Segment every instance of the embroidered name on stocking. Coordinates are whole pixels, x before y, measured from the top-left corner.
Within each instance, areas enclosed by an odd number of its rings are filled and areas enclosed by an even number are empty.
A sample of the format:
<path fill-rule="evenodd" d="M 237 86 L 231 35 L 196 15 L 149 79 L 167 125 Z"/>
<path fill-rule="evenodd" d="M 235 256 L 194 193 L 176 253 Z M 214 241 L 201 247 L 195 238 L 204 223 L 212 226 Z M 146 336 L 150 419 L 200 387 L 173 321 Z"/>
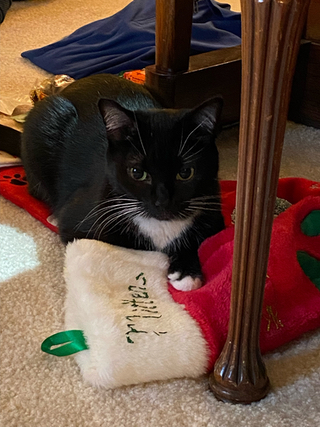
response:
<path fill-rule="evenodd" d="M 135 279 L 139 283 L 136 285 L 131 285 L 128 287 L 129 295 L 129 299 L 122 300 L 122 305 L 127 305 L 130 310 L 127 316 L 125 317 L 128 322 L 127 325 L 126 339 L 129 344 L 134 344 L 139 334 L 144 334 L 153 333 L 159 336 L 168 333 L 165 331 L 154 331 L 151 323 L 147 320 L 156 319 L 160 319 L 162 316 L 158 310 L 158 308 L 153 299 L 150 298 L 147 288 L 147 281 L 142 271 Z"/>

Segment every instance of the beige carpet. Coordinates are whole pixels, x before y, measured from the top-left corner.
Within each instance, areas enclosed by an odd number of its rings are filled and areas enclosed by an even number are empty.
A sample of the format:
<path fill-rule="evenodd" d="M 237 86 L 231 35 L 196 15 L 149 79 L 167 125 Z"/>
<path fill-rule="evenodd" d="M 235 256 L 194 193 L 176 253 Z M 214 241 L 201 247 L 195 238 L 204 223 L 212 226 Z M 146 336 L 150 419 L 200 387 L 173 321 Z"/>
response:
<path fill-rule="evenodd" d="M 65 287 L 62 274 L 64 255 L 64 249 L 57 236 L 23 211 L 1 198 L 0 223 L 1 243 L 0 248 L 1 336 L 0 371 L 1 427 L 184 427 L 315 427 L 320 425 L 320 331 L 315 331 L 264 357 L 273 389 L 263 401 L 247 406 L 225 404 L 217 401 L 209 390 L 207 376 L 195 380 L 181 379 L 121 388 L 115 390 L 95 389 L 84 383 L 73 357 L 57 358 L 40 352 L 40 343 L 49 335 L 63 329 L 63 310 Z M 28 94 L 35 81 L 48 75 L 20 57 L 21 51 L 53 42 L 85 24 L 114 13 L 126 5 L 128 0 L 109 1 L 93 0 L 89 2 L 73 0 L 32 0 L 14 3 L 0 28 L 1 58 L 1 100 L 14 100 Z M 320 181 L 320 130 L 290 123 L 287 128 L 281 174 L 283 176 L 302 176 Z M 237 143 L 237 127 L 224 131 L 219 140 L 221 159 L 221 178 L 234 180 L 236 171 Z M 149 368 L 141 360 L 141 369 Z"/>

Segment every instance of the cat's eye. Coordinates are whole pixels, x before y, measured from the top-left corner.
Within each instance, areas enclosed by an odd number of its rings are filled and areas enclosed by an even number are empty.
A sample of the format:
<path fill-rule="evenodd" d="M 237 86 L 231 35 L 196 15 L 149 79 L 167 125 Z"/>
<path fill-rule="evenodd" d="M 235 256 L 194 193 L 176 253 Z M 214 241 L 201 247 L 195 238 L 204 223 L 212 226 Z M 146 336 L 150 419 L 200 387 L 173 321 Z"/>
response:
<path fill-rule="evenodd" d="M 128 169 L 129 174 L 132 179 L 139 181 L 144 181 L 149 179 L 149 174 L 145 171 L 139 168 L 138 168 L 133 167 Z"/>
<path fill-rule="evenodd" d="M 194 175 L 194 169 L 193 167 L 190 167 L 186 168 L 182 168 L 176 176 L 176 179 L 179 180 L 186 181 L 192 179 Z"/>

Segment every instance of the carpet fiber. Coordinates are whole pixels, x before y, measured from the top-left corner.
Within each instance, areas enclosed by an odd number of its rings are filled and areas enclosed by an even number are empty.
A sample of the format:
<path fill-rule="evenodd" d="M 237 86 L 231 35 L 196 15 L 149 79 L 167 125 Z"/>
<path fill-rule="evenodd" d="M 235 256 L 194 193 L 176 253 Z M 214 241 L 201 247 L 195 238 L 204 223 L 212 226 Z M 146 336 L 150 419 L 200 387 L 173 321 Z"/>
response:
<path fill-rule="evenodd" d="M 1 241 L 0 250 L 1 346 L 0 371 L 1 427 L 169 427 L 296 427 L 315 427 L 320 425 L 320 330 L 307 334 L 300 339 L 264 356 L 272 387 L 271 391 L 263 401 L 247 406 L 225 404 L 216 400 L 208 388 L 208 378 L 170 380 L 119 388 L 114 390 L 97 389 L 85 384 L 73 357 L 59 358 L 42 353 L 40 347 L 42 340 L 53 333 L 63 329 L 65 289 L 63 277 L 64 248 L 57 235 L 7 200 L 0 199 L 0 225 Z M 24 2 L 14 2 L 1 26 L 1 100 L 16 100 L 28 94 L 34 83 L 48 75 L 20 57 L 22 51 L 55 41 L 81 26 L 114 13 L 126 5 L 129 0 L 107 1 L 94 0 L 89 3 L 75 0 L 67 2 L 60 0 L 31 0 Z M 281 171 L 281 176 L 301 176 L 320 182 L 320 131 L 288 122 Z M 236 179 L 236 168 L 238 127 L 223 131 L 218 141 L 221 158 L 221 179 Z M 141 369 L 148 369 L 141 360 Z"/>

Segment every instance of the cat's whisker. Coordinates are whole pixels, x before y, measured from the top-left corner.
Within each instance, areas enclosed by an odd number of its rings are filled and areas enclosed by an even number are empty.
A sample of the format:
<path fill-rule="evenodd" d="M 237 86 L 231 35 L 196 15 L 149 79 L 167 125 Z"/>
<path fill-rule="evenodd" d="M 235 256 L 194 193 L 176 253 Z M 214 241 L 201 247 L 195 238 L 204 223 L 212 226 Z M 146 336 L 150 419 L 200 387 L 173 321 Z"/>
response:
<path fill-rule="evenodd" d="M 220 212 L 221 210 L 221 209 L 217 207 L 218 208 L 213 208 L 202 206 L 193 206 L 191 207 L 185 208 L 186 211 L 192 212 L 201 211 L 205 211 Z"/>
<path fill-rule="evenodd" d="M 80 221 L 74 229 L 76 231 L 86 222 L 87 222 L 91 219 L 99 215 L 99 217 L 98 219 L 108 213 L 108 209 L 106 208 L 101 208 L 97 210 L 96 211 L 97 207 L 95 207 L 86 215 L 84 219 Z M 104 213 L 100 215 L 101 212 L 103 212 Z"/>
<path fill-rule="evenodd" d="M 200 124 L 192 130 L 188 135 L 182 144 L 181 143 L 179 149 L 178 153 L 178 155 L 179 157 L 182 153 L 188 140 L 193 133 L 202 125 Z"/>
<path fill-rule="evenodd" d="M 124 195 L 116 195 L 112 197 L 109 197 L 112 193 L 111 191 L 108 195 L 108 199 L 101 201 L 96 202 L 99 203 L 103 204 L 116 202 L 121 201 L 119 202 L 126 201 L 133 202 L 137 203 L 138 201 L 132 198 L 128 197 L 127 197 Z"/>
<path fill-rule="evenodd" d="M 183 212 L 179 213 L 178 218 L 183 220 L 191 218 L 189 217 L 193 215 L 192 214 L 190 215 L 191 214 L 184 212 L 185 213 L 181 213 Z"/>
<path fill-rule="evenodd" d="M 134 119 L 135 117 L 135 122 L 137 127 L 137 131 L 139 138 L 141 146 L 145 156 L 147 155 L 146 152 L 141 136 L 138 124 L 136 117 L 136 115 L 134 111 L 133 110 Z"/>
<path fill-rule="evenodd" d="M 104 219 L 103 222 L 110 221 L 111 223 L 121 217 L 123 213 L 130 215 L 132 211 L 133 213 L 141 210 L 141 204 L 139 201 L 131 200 L 130 203 L 126 202 L 127 203 L 120 203 L 116 205 L 109 206 L 105 206 L 99 209 L 91 216 L 95 216 L 99 215 L 95 222 L 92 225 L 91 229 L 95 227 L 96 223 L 100 221 L 107 215 L 107 218 Z"/>
<path fill-rule="evenodd" d="M 111 207 L 105 206 L 100 208 L 96 211 L 91 214 L 90 217 L 86 218 L 88 219 L 95 216 L 100 214 L 101 212 L 105 212 L 110 213 L 114 211 L 120 210 L 126 208 L 130 208 L 136 205 L 134 205 L 130 203 L 124 203 L 122 204 L 115 205 L 109 206 Z"/>
<path fill-rule="evenodd" d="M 126 220 L 124 221 L 124 225 L 122 229 L 120 230 L 120 234 L 127 234 L 125 233 L 129 232 L 130 228 L 132 228 L 132 222 L 135 217 L 139 215 L 136 213 L 134 214 L 130 214 Z"/>
<path fill-rule="evenodd" d="M 126 209 L 121 213 L 115 213 L 110 216 L 100 223 L 96 231 L 95 232 L 95 236 L 98 231 L 99 231 L 98 239 L 100 239 L 103 232 L 107 228 L 108 232 L 112 231 L 116 226 L 120 226 L 123 223 L 129 222 L 132 218 L 133 217 L 137 215 L 137 209 L 131 209 L 131 211 Z"/>
<path fill-rule="evenodd" d="M 109 233 L 116 225 L 119 225 L 119 218 L 117 223 L 117 217 L 112 218 L 110 217 L 109 217 L 104 220 L 98 223 L 98 225 L 96 229 L 93 228 L 95 227 L 92 227 L 94 231 L 93 237 L 99 239 L 97 240 L 101 240 L 101 236 L 104 231 L 104 230 L 108 230 Z M 112 227 L 109 226 L 112 225 Z"/>
<path fill-rule="evenodd" d="M 188 153 L 193 150 L 196 146 L 201 140 L 201 138 L 198 138 L 194 144 L 190 147 L 188 149 L 185 153 L 182 154 L 182 158 L 185 159 Z M 205 148 L 203 147 L 198 151 L 200 152 Z"/>
<path fill-rule="evenodd" d="M 142 153 L 141 152 L 132 141 L 131 138 L 127 138 L 127 139 L 130 143 L 133 148 L 138 152 L 141 157 Z"/>
<path fill-rule="evenodd" d="M 112 218 L 114 219 L 109 218 L 101 223 L 95 232 L 95 235 L 99 230 L 98 239 L 99 240 L 101 240 L 101 236 L 106 229 L 108 232 L 109 233 L 116 227 L 121 225 L 121 215 L 120 215 L 116 218 Z M 122 213 L 122 215 L 125 215 L 125 213 Z"/>
<path fill-rule="evenodd" d="M 217 207 L 221 206 L 221 203 L 220 202 L 216 202 L 212 201 L 213 202 L 205 201 L 196 201 L 198 202 L 193 202 L 189 203 L 189 206 L 195 206 L 193 205 L 202 206 L 217 206 Z"/>
<path fill-rule="evenodd" d="M 124 234 L 130 230 L 131 227 L 132 229 L 132 224 L 135 218 L 138 217 L 146 217 L 145 211 L 142 209 L 129 215 L 127 219 L 127 223 L 126 227 L 121 230 L 120 233 L 120 234 Z M 140 237 L 139 233 L 135 233 L 135 238 L 139 240 L 141 240 L 141 235 Z M 151 246 L 149 246 L 149 249 L 151 249 Z"/>
<path fill-rule="evenodd" d="M 188 135 L 182 145 L 182 147 L 180 143 L 179 153 L 178 151 L 178 156 L 182 155 L 182 153 L 185 147 L 187 142 L 192 134 L 200 127 L 202 126 L 202 124 L 208 119 L 204 119 L 201 123 L 192 130 Z"/>
<path fill-rule="evenodd" d="M 190 206 L 194 205 L 211 206 L 221 206 L 221 202 L 219 201 L 211 201 L 207 200 L 201 201 L 203 200 L 199 200 L 197 201 L 190 201 L 188 205 Z"/>
<path fill-rule="evenodd" d="M 98 219 L 105 215 L 110 213 L 114 211 L 120 210 L 125 208 L 129 208 L 133 206 L 139 206 L 139 202 L 132 199 L 126 198 L 128 199 L 122 199 L 118 198 L 116 199 L 110 199 L 106 201 L 104 201 L 100 203 L 92 209 L 91 210 L 85 217 L 75 228 L 75 230 L 78 230 L 81 225 L 83 225 L 84 222 L 88 221 L 98 215 L 100 215 Z M 114 204 L 115 201 L 121 201 L 122 203 L 120 204 Z M 124 202 L 123 204 L 122 200 L 128 200 L 128 202 Z M 104 206 L 102 205 L 113 204 L 110 206 Z"/>
<path fill-rule="evenodd" d="M 103 212 L 99 217 L 98 219 L 100 219 L 107 214 L 108 214 L 108 218 L 114 218 L 116 219 L 122 212 L 126 213 L 130 213 L 131 211 L 135 212 L 137 210 L 137 206 L 115 206 L 117 207 L 102 210 Z"/>
<path fill-rule="evenodd" d="M 95 205 L 95 207 L 91 209 L 87 215 L 80 221 L 78 222 L 74 228 L 74 231 L 78 231 L 81 226 L 93 215 L 94 215 L 93 213 L 97 207 Z"/>
<path fill-rule="evenodd" d="M 182 158 L 183 161 L 186 162 L 191 162 L 189 161 L 193 160 L 203 151 L 204 147 L 202 148 L 194 153 L 193 153 L 188 156 L 183 155 Z"/>
<path fill-rule="evenodd" d="M 205 195 L 203 196 L 195 197 L 191 199 L 190 200 L 190 201 L 201 200 L 216 199 L 220 198 L 219 197 L 218 195 Z"/>
<path fill-rule="evenodd" d="M 199 212 L 208 211 L 217 212 L 221 210 L 219 207 L 209 207 L 199 206 L 196 206 L 188 208 L 187 209 L 188 212 L 195 211 Z"/>
<path fill-rule="evenodd" d="M 180 153 L 182 149 L 181 149 L 183 142 L 183 127 L 182 125 L 181 134 L 181 135 L 179 147 L 178 155 L 180 155 Z"/>
<path fill-rule="evenodd" d="M 203 208 L 207 208 L 205 207 L 211 208 L 215 207 L 219 209 L 221 208 L 221 202 L 218 198 L 218 200 L 214 200 L 214 198 L 206 198 L 194 198 L 196 199 L 191 199 L 188 204 L 188 207 L 193 208 L 191 207 Z"/>
<path fill-rule="evenodd" d="M 128 207 L 121 205 L 116 205 L 118 206 L 107 208 L 109 207 L 105 207 L 99 210 L 102 212 L 94 222 L 87 233 L 87 238 L 91 232 L 95 227 L 101 220 L 101 219 L 106 216 L 108 217 L 103 221 L 110 219 L 116 220 L 119 215 L 119 213 L 125 209 L 127 213 L 129 209 L 136 209 L 136 207 L 134 206 L 128 206 Z M 111 216 L 107 216 L 110 212 L 111 212 Z M 91 216 L 95 216 L 99 213 L 95 213 L 95 214 Z M 98 229 L 99 229 L 100 225 L 99 224 Z M 95 231 L 94 235 L 94 237 L 96 233 Z M 89 219 L 88 217 L 87 220 Z"/>

